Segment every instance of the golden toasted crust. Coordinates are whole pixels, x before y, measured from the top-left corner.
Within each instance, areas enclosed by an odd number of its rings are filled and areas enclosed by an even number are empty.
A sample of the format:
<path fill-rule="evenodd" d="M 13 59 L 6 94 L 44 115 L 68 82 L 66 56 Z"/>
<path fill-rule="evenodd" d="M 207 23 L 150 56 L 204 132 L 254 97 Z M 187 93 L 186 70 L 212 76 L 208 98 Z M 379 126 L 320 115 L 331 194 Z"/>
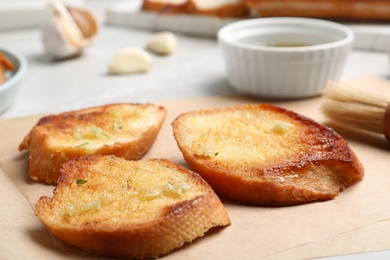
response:
<path fill-rule="evenodd" d="M 113 104 L 73 111 L 41 118 L 24 139 L 20 145 L 19 150 L 29 149 L 30 153 L 29 158 L 29 177 L 33 179 L 52 184 L 56 183 L 60 173 L 59 170 L 62 164 L 69 160 L 90 154 L 115 155 L 127 159 L 136 160 L 142 157 L 150 148 L 154 142 L 160 130 L 166 115 L 166 108 L 149 104 L 124 104 Z"/>
<path fill-rule="evenodd" d="M 1 52 L 0 53 L 0 84 L 1 84 L 7 81 L 6 72 L 12 70 L 10 71 L 14 70 L 14 66 L 12 62 L 10 61 L 6 55 Z"/>
<path fill-rule="evenodd" d="M 156 159 L 133 161 L 129 161 L 113 156 L 92 155 L 69 161 L 63 165 L 61 176 L 55 189 L 53 198 L 41 197 L 36 206 L 36 214 L 53 234 L 66 243 L 93 253 L 101 255 L 130 258 L 148 258 L 161 256 L 201 236 L 212 227 L 230 225 L 230 220 L 220 200 L 210 187 L 200 176 L 177 164 L 163 159 Z"/>
<path fill-rule="evenodd" d="M 212 7 L 204 7 L 196 0 L 192 0 L 182 1 L 179 3 L 176 1 L 168 1 L 148 0 L 144 0 L 143 4 L 141 9 L 145 11 L 150 11 L 168 14 L 191 14 L 196 15 L 215 16 L 223 18 L 232 17 L 243 17 L 249 14 L 249 9 L 244 4 L 239 1 L 234 2 L 230 1 L 226 1 L 226 3 L 221 2 L 220 5 L 212 5 Z"/>
<path fill-rule="evenodd" d="M 340 19 L 372 21 L 390 20 L 390 2 L 385 0 L 372 0 L 370 1 L 364 0 L 289 0 L 242 0 L 243 3 L 257 11 L 260 17 L 285 16 L 291 16 L 306 17 L 330 19 Z"/>
<path fill-rule="evenodd" d="M 7 70 L 14 70 L 14 66 L 12 62 L 10 61 L 6 55 L 0 52 L 0 67 L 2 67 Z"/>
<path fill-rule="evenodd" d="M 179 148 L 189 166 L 203 177 L 213 188 L 218 195 L 233 200 L 250 204 L 270 206 L 281 206 L 299 204 L 312 201 L 325 200 L 333 198 L 343 189 L 362 179 L 364 170 L 359 160 L 344 140 L 334 131 L 294 112 L 270 105 L 264 104 L 258 104 L 189 112 L 179 115 L 172 124 L 174 135 Z"/>
<path fill-rule="evenodd" d="M 185 13 L 187 3 L 185 2 L 187 1 L 177 1 L 176 3 L 167 1 L 146 0 L 144 0 L 142 6 L 141 5 L 141 10 L 145 11 L 156 12 L 166 14 L 172 14 Z"/>
<path fill-rule="evenodd" d="M 202 8 L 199 4 L 198 5 L 196 0 L 188 0 L 187 5 L 187 12 L 191 14 L 197 15 L 216 16 L 221 18 L 236 17 L 236 18 L 240 17 L 244 17 L 249 14 L 249 9 L 244 4 L 239 1 L 235 2 L 237 3 L 228 2 L 225 4 L 216 7 L 210 8 Z"/>

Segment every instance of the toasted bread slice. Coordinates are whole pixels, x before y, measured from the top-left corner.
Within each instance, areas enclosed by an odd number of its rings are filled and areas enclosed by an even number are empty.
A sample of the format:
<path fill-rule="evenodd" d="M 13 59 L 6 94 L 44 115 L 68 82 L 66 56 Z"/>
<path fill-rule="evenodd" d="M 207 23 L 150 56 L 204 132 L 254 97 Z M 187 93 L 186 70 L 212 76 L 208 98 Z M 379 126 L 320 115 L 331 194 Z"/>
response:
<path fill-rule="evenodd" d="M 60 173 L 59 170 L 62 164 L 69 160 L 90 154 L 115 155 L 127 159 L 136 160 L 140 158 L 148 151 L 155 140 L 160 130 L 166 115 L 166 108 L 150 104 L 124 104 L 113 104 L 78 110 L 55 115 L 48 116 L 41 118 L 24 139 L 19 147 L 20 151 L 28 148 L 30 150 L 29 161 L 29 175 L 32 179 L 42 181 L 51 184 L 55 184 Z"/>
<path fill-rule="evenodd" d="M 13 64 L 6 55 L 1 52 L 0 53 L 0 85 L 8 80 L 7 77 L 6 73 L 15 69 L 14 65 Z"/>
<path fill-rule="evenodd" d="M 364 172 L 363 167 L 355 154 L 344 140 L 334 131 L 292 111 L 266 104 L 257 104 L 188 112 L 180 115 L 172 123 L 175 139 L 187 163 L 194 171 L 199 173 L 213 188 L 217 194 L 225 198 L 249 204 L 269 206 L 282 206 L 300 204 L 312 201 L 327 200 L 333 198 L 343 189 L 362 179 Z"/>
<path fill-rule="evenodd" d="M 346 20 L 363 21 L 390 21 L 390 5 L 389 1 L 381 0 L 373 0 L 369 1 L 365 0 L 296 0 L 240 0 L 246 5 L 256 11 L 259 16 L 264 17 L 286 16 L 289 17 L 309 17 L 313 18 Z"/>
<path fill-rule="evenodd" d="M 129 258 L 148 258 L 161 256 L 201 236 L 212 227 L 230 225 L 230 220 L 220 200 L 210 187 L 198 174 L 194 173 L 182 166 L 164 159 L 155 159 L 132 161 L 113 156 L 92 155 L 69 161 L 63 165 L 61 176 L 55 189 L 53 198 L 41 197 L 36 205 L 36 214 L 50 231 L 58 238 L 71 245 L 99 255 Z"/>
<path fill-rule="evenodd" d="M 246 16 L 249 12 L 249 8 L 245 5 L 239 0 L 212 0 L 214 1 L 206 0 L 144 0 L 141 9 L 144 11 L 149 11 L 168 14 L 191 14 L 196 15 L 215 16 L 223 18 L 234 17 L 242 17 Z"/>
<path fill-rule="evenodd" d="M 187 4 L 187 0 L 144 0 L 142 4 L 141 9 L 143 11 L 158 12 L 156 13 L 170 14 L 185 13 Z"/>
<path fill-rule="evenodd" d="M 222 18 L 237 18 L 244 17 L 249 14 L 249 10 L 246 5 L 245 5 L 239 0 L 216 0 L 212 1 L 206 0 L 188 0 L 187 5 L 187 12 L 191 14 L 199 15 L 212 16 L 216 16 Z"/>

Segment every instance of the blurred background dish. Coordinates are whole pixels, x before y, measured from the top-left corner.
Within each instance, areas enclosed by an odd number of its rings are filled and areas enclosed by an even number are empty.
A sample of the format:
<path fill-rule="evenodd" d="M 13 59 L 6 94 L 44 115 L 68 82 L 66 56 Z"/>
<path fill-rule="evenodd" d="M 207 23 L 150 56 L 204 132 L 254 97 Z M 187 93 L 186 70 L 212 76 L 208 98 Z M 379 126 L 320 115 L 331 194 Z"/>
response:
<path fill-rule="evenodd" d="M 12 102 L 15 98 L 17 92 L 24 77 L 26 73 L 27 67 L 27 63 L 25 58 L 20 54 L 6 48 L 0 47 L 0 53 L 4 54 L 8 60 L 12 63 L 13 69 L 6 73 L 6 81 L 0 84 L 0 113 L 2 113 Z"/>

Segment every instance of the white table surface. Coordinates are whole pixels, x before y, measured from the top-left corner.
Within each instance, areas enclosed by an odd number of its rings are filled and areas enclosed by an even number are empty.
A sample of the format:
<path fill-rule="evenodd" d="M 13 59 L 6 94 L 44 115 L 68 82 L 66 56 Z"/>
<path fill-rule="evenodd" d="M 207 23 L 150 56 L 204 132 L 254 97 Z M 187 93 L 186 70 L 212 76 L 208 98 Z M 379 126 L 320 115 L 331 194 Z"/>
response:
<path fill-rule="evenodd" d="M 172 55 L 167 57 L 153 56 L 154 62 L 152 70 L 148 73 L 142 74 L 114 76 L 107 73 L 108 64 L 117 52 L 125 47 L 131 46 L 142 47 L 153 32 L 105 25 L 104 20 L 106 8 L 117 1 L 110 0 L 84 0 L 85 4 L 94 10 L 102 24 L 100 33 L 82 56 L 76 59 L 54 62 L 45 56 L 41 40 L 41 32 L 39 28 L 4 31 L 0 31 L 0 46 L 11 48 L 25 56 L 28 62 L 28 69 L 27 74 L 13 104 L 4 112 L 0 116 L 4 118 L 25 116 L 35 114 L 43 114 L 52 113 L 107 103 L 118 102 L 152 102 L 156 101 L 235 93 L 226 81 L 225 70 L 221 53 L 215 38 L 201 38 L 188 35 L 178 35 L 178 50 Z M 388 77 L 390 69 L 387 52 L 353 51 L 349 55 L 342 78 L 346 79 L 362 75 L 376 75 Z"/>
<path fill-rule="evenodd" d="M 107 73 L 108 65 L 115 54 L 124 47 L 133 46 L 142 47 L 153 32 L 104 25 L 105 8 L 119 0 L 85 0 L 84 2 L 95 11 L 102 25 L 100 33 L 82 56 L 76 59 L 54 62 L 45 56 L 41 41 L 41 33 L 39 28 L 0 31 L 0 46 L 11 48 L 25 56 L 28 63 L 28 72 L 14 102 L 7 110 L 0 114 L 0 118 L 6 118 L 53 113 L 91 106 L 117 102 L 151 102 L 205 96 L 232 94 L 236 92 L 228 85 L 225 75 L 225 70 L 221 53 L 215 38 L 202 38 L 186 35 L 178 35 L 178 48 L 173 55 L 165 57 L 153 56 L 154 62 L 152 70 L 148 73 L 142 74 L 114 76 Z M 373 75 L 389 78 L 390 74 L 390 65 L 387 52 L 374 52 L 358 50 L 353 50 L 349 55 L 342 78 L 347 79 L 358 76 Z M 373 257 L 377 259 L 390 259 L 390 251 L 372 253 L 347 256 L 333 257 L 326 259 L 368 259 Z"/>

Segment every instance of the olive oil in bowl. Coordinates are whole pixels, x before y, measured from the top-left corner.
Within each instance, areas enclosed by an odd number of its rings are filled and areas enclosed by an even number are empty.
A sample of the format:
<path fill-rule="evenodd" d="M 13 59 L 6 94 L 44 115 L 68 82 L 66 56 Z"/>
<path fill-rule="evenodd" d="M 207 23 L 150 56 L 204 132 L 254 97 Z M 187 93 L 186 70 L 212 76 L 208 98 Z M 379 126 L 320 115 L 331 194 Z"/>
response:
<path fill-rule="evenodd" d="M 316 45 L 317 44 L 312 44 L 296 42 L 272 42 L 270 43 L 262 43 L 259 45 L 270 47 L 303 47 Z"/>

